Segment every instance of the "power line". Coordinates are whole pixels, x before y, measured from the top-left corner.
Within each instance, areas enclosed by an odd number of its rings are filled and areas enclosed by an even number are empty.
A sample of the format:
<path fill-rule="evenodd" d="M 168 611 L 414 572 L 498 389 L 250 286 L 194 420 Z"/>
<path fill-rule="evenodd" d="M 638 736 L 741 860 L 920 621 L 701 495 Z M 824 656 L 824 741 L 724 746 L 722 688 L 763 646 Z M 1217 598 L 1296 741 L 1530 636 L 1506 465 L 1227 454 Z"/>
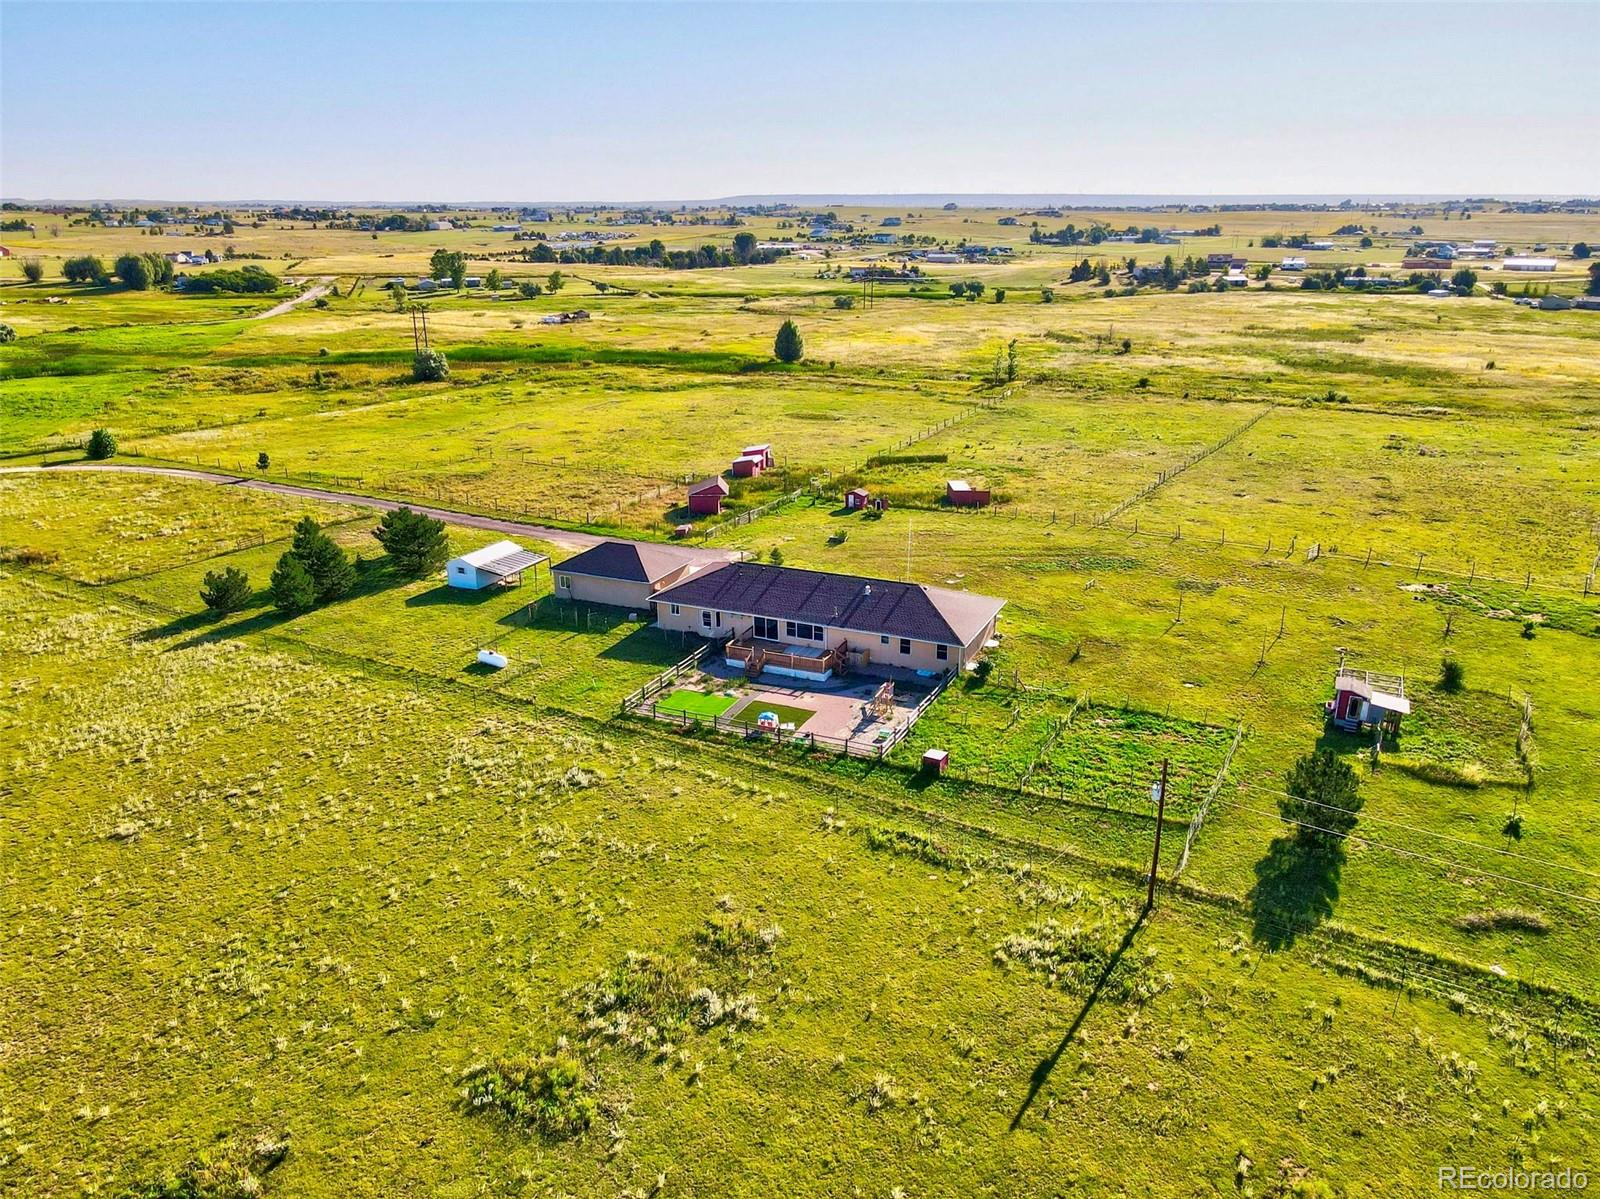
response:
<path fill-rule="evenodd" d="M 1382 842 L 1288 818 L 1279 813 L 1254 808 L 1218 797 L 1216 801 L 1230 807 L 1276 818 L 1287 824 L 1347 840 L 1351 842 L 1455 870 L 1468 871 L 1490 878 L 1556 895 L 1577 902 L 1600 908 L 1600 898 L 1587 896 L 1477 868 L 1469 864 L 1404 849 Z"/>
<path fill-rule="evenodd" d="M 1558 871 L 1563 871 L 1600 881 L 1600 874 L 1551 860 L 1517 852 L 1413 826 L 1401 822 L 1369 815 L 1363 809 L 1360 818 L 1363 823 L 1375 823 L 1399 828 L 1413 833 L 1459 844 L 1482 852 L 1491 853 Z M 1239 781 L 1237 786 L 1275 796 L 1285 797 L 1316 807 L 1337 811 L 1348 811 L 1337 806 L 1304 798 L 1279 790 Z"/>

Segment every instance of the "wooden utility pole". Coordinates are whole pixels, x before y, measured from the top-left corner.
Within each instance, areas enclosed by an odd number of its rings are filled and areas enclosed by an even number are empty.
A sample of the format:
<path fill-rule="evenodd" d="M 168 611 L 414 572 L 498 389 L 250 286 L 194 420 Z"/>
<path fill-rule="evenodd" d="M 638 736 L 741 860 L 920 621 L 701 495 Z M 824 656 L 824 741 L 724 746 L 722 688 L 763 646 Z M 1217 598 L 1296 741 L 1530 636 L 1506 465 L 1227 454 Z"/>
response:
<path fill-rule="evenodd" d="M 1168 760 L 1164 758 L 1162 764 L 1161 778 L 1158 787 L 1157 799 L 1158 805 L 1153 854 L 1149 875 L 1146 911 L 1153 909 L 1158 872 L 1168 773 Z"/>

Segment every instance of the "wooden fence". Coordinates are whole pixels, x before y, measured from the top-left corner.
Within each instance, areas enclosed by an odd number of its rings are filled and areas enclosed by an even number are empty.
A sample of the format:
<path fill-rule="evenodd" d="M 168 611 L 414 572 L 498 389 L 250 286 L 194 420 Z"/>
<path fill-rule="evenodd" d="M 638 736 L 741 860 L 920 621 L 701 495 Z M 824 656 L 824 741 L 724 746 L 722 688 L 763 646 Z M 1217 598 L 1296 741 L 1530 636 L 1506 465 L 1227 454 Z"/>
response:
<path fill-rule="evenodd" d="M 712 646 L 710 641 L 702 644 L 686 657 L 651 680 L 621 701 L 620 712 L 625 715 L 632 709 L 641 705 L 689 671 L 697 668 Z"/>
<path fill-rule="evenodd" d="M 1231 762 L 1244 734 L 1244 725 L 1242 721 L 1238 726 L 1232 741 L 1214 781 L 1191 818 L 1181 854 L 1173 875 L 1174 879 L 1181 876 L 1189 861 L 1192 848 L 1206 819 L 1211 803 L 1219 793 L 1231 766 Z"/>

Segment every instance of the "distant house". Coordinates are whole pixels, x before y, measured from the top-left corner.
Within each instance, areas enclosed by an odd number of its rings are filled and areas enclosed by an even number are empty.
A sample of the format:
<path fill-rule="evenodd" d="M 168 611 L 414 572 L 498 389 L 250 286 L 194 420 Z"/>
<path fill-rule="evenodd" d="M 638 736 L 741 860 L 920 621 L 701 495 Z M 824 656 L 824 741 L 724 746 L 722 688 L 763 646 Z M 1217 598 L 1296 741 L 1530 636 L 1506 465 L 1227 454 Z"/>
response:
<path fill-rule="evenodd" d="M 1559 263 L 1554 258 L 1534 257 L 1506 257 L 1502 264 L 1502 269 L 1509 271 L 1528 272 L 1553 272 Z"/>
<path fill-rule="evenodd" d="M 1409 270 L 1449 270 L 1451 265 L 1449 261 L 1434 257 L 1409 257 L 1402 260 L 1402 268 Z"/>
<path fill-rule="evenodd" d="M 1426 293 L 1429 297 L 1436 298 L 1452 298 L 1456 294 L 1453 289 L 1447 287 L 1431 288 Z"/>
<path fill-rule="evenodd" d="M 445 231 L 454 229 L 454 225 L 452 221 L 444 220 L 433 220 L 428 222 L 427 227 L 429 231 Z"/>
<path fill-rule="evenodd" d="M 845 492 L 845 508 L 852 510 L 864 509 L 868 506 L 871 497 L 867 489 L 863 487 L 858 487 Z"/>
<path fill-rule="evenodd" d="M 997 223 L 1001 226 L 1016 226 L 1019 222 L 1017 217 L 1013 216 L 1000 217 Z"/>
<path fill-rule="evenodd" d="M 635 610 L 649 610 L 652 599 L 659 590 L 681 580 L 707 561 L 706 555 L 682 548 L 638 542 L 604 541 L 555 566 L 555 594 L 559 598 L 623 607 Z"/>
<path fill-rule="evenodd" d="M 1208 266 L 1214 268 L 1228 268 L 1232 263 L 1234 256 L 1231 252 L 1216 252 L 1207 254 L 1206 259 Z"/>
<path fill-rule="evenodd" d="M 985 507 L 991 502 L 991 492 L 986 489 L 975 489 L 965 480 L 947 480 L 946 501 L 953 506 Z"/>
<path fill-rule="evenodd" d="M 878 232 L 871 235 L 871 239 L 874 243 L 881 244 L 893 244 L 896 240 L 896 235 L 884 232 Z"/>
<path fill-rule="evenodd" d="M 521 232 L 523 226 L 513 223 L 511 224 L 500 224 L 493 226 L 493 232 L 510 232 L 512 233 Z"/>
<path fill-rule="evenodd" d="M 901 226 L 903 222 L 901 217 L 895 216 L 887 216 L 881 222 L 882 227 L 897 227 Z"/>
<path fill-rule="evenodd" d="M 1248 277 L 1241 269 L 1230 269 L 1224 277 L 1224 282 L 1231 287 L 1248 287 Z"/>
<path fill-rule="evenodd" d="M 1292 256 L 1282 258 L 1280 265 L 1280 269 L 1284 271 L 1302 271 L 1307 269 L 1308 263 L 1306 257 Z"/>
<path fill-rule="evenodd" d="M 697 515 L 720 515 L 722 503 L 729 493 L 729 487 L 725 479 L 720 476 L 715 476 L 690 486 L 687 493 L 687 505 L 690 512 Z"/>
<path fill-rule="evenodd" d="M 950 252 L 937 251 L 926 253 L 925 260 L 930 263 L 945 264 L 955 264 L 962 262 L 962 255 Z"/>
<path fill-rule="evenodd" d="M 723 644 L 725 657 L 755 675 L 764 670 L 821 681 L 844 669 L 901 668 L 930 674 L 961 671 L 992 642 L 1003 599 L 923 585 L 744 562 L 719 564 L 693 573 L 655 595 L 658 624 L 662 629 L 694 633 Z"/>
<path fill-rule="evenodd" d="M 415 289 L 422 292 L 431 292 L 437 290 L 439 285 L 436 281 L 430 278 L 419 278 L 415 285 Z"/>
<path fill-rule="evenodd" d="M 1574 308 L 1576 304 L 1572 298 L 1556 295 L 1545 295 L 1540 298 L 1538 307 L 1543 310 L 1566 310 Z"/>
<path fill-rule="evenodd" d="M 483 281 L 481 277 L 475 276 L 465 276 L 464 283 L 467 288 L 478 288 L 482 286 Z"/>
<path fill-rule="evenodd" d="M 1334 243 L 1330 240 L 1321 239 L 1308 241 L 1304 243 L 1304 248 L 1316 251 L 1326 251 L 1334 249 Z"/>
<path fill-rule="evenodd" d="M 547 556 L 524 548 L 509 540 L 502 540 L 448 561 L 446 568 L 446 579 L 449 586 L 456 589 L 478 590 L 494 586 L 520 583 L 523 571 L 548 560 Z"/>
<path fill-rule="evenodd" d="M 1326 715 L 1335 726 L 1345 731 L 1359 732 L 1366 727 L 1377 727 L 1392 735 L 1399 731 L 1400 717 L 1411 712 L 1411 704 L 1404 694 L 1404 679 L 1400 676 L 1385 675 L 1346 666 L 1341 660 L 1334 679 L 1334 698 L 1325 704 Z"/>

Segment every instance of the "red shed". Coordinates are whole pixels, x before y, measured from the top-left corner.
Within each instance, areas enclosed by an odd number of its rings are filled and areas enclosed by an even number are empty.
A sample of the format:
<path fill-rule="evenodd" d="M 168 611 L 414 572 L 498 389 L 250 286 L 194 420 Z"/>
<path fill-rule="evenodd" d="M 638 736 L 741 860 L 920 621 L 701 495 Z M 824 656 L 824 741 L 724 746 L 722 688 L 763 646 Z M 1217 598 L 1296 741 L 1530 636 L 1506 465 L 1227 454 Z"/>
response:
<path fill-rule="evenodd" d="M 761 469 L 771 469 L 775 464 L 771 445 L 766 443 L 745 447 L 741 452 L 741 457 L 757 457 L 761 459 Z"/>
<path fill-rule="evenodd" d="M 975 489 L 966 480 L 947 480 L 946 501 L 954 506 L 965 506 L 980 507 L 987 506 L 991 499 L 991 492 L 986 489 Z"/>
<path fill-rule="evenodd" d="M 690 512 L 697 515 L 720 515 L 722 500 L 729 494 L 728 483 L 721 476 L 716 476 L 690 486 L 687 495 L 687 505 Z"/>
<path fill-rule="evenodd" d="M 738 477 L 752 477 L 759 476 L 767 465 L 766 461 L 760 454 L 744 454 L 732 461 L 731 472 Z"/>
<path fill-rule="evenodd" d="M 867 489 L 863 487 L 858 487 L 845 492 L 845 507 L 852 510 L 863 509 L 869 505 L 870 495 Z"/>

